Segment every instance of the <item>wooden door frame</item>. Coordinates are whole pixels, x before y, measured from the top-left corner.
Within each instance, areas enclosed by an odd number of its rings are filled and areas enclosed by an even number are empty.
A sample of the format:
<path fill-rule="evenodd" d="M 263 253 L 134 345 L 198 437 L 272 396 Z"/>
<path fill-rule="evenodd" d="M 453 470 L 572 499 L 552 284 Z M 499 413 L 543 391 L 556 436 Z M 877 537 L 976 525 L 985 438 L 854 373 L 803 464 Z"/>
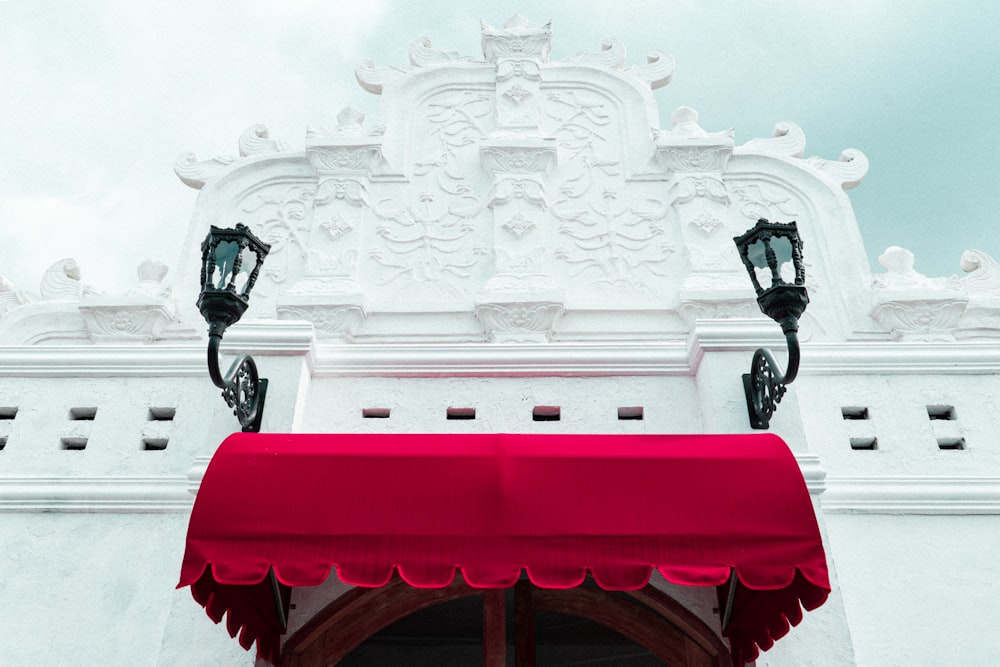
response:
<path fill-rule="evenodd" d="M 587 586 L 559 590 L 538 588 L 523 580 L 515 588 L 515 656 L 517 667 L 534 667 L 534 612 L 551 611 L 587 618 L 611 628 L 647 649 L 666 663 L 694 667 L 723 667 L 731 663 L 728 647 L 704 622 L 665 593 L 651 585 L 622 595 Z M 482 597 L 484 606 L 483 651 L 485 667 L 504 667 L 506 660 L 506 595 L 504 589 L 475 589 L 459 579 L 445 588 L 427 589 L 415 588 L 396 576 L 385 586 L 378 588 L 354 588 L 331 602 L 284 642 L 280 663 L 286 667 L 327 667 L 338 662 L 378 631 L 415 612 L 433 605 L 470 596 Z"/>

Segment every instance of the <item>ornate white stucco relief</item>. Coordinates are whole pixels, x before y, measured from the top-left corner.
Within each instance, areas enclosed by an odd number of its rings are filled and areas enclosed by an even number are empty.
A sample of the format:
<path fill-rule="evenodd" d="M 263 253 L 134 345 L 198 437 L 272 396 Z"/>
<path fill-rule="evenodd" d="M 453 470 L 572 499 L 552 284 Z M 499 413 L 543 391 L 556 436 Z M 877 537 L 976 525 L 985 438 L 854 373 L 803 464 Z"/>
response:
<path fill-rule="evenodd" d="M 675 68 L 671 57 L 654 50 L 639 65 L 631 65 L 624 44 L 607 39 L 595 51 L 552 59 L 552 28 L 515 16 L 501 26 L 481 24 L 482 55 L 473 57 L 441 49 L 424 37 L 411 43 L 408 63 L 399 66 L 362 63 L 355 72 L 363 89 L 382 96 L 379 118 L 368 129 L 360 112 L 343 109 L 333 130 L 309 129 L 302 153 L 291 153 L 261 126 L 250 127 L 239 140 L 240 157 L 200 162 L 189 155 L 178 161 L 177 172 L 187 184 L 203 188 L 196 217 L 202 225 L 243 222 L 273 246 L 259 282 L 250 314 L 311 319 L 322 337 L 371 341 L 454 335 L 461 340 L 588 340 L 653 335 L 681 338 L 697 318 L 761 317 L 731 240 L 762 217 L 781 222 L 798 219 L 804 237 L 839 243 L 828 259 L 807 255 L 809 287 L 818 291 L 845 265 L 857 286 L 869 286 L 871 273 L 855 256 L 855 237 L 832 228 L 854 223 L 843 189 L 857 184 L 867 167 L 863 154 L 846 150 L 842 161 L 804 160 L 805 134 L 793 123 L 778 123 L 772 136 L 735 145 L 733 130 L 708 131 L 700 127 L 696 110 L 680 106 L 662 131 L 651 90 L 669 83 Z M 812 315 L 840 318 L 845 308 L 818 299 Z M 823 326 L 834 334 L 859 326 Z M 451 317 L 447 334 L 436 329 Z M 862 326 L 875 326 L 861 313 Z"/>
<path fill-rule="evenodd" d="M 956 336 L 963 339 L 986 338 L 1000 337 L 1000 263 L 984 252 L 976 250 L 968 250 L 963 253 L 960 262 L 961 268 L 967 275 L 961 279 L 970 301 L 959 322 Z"/>
<path fill-rule="evenodd" d="M 43 275 L 37 293 L 16 290 L 8 280 L 0 277 L 0 345 L 52 344 L 66 342 L 105 344 L 136 343 L 189 339 L 195 333 L 180 324 L 176 316 L 176 306 L 171 290 L 162 283 L 169 269 L 157 260 L 145 260 L 137 269 L 138 281 L 134 287 L 122 294 L 105 294 L 81 281 L 81 269 L 75 260 L 68 258 L 54 263 Z"/>
<path fill-rule="evenodd" d="M 969 299 L 959 278 L 929 278 L 914 270 L 914 256 L 909 250 L 893 245 L 879 257 L 879 262 L 887 271 L 874 277 L 874 305 L 871 316 L 897 340 L 945 341 L 954 340 L 959 321 L 967 306 Z"/>

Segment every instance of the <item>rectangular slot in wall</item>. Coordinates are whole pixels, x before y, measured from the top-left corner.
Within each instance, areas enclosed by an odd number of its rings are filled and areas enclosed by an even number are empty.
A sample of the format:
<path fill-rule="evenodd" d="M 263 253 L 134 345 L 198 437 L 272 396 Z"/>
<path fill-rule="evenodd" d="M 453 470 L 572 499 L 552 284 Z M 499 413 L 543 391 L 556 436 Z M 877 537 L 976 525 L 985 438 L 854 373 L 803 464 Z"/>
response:
<path fill-rule="evenodd" d="M 619 420 L 643 420 L 644 416 L 644 408 L 641 406 L 631 406 L 629 407 L 619 407 L 617 410 L 617 415 Z"/>
<path fill-rule="evenodd" d="M 941 437 L 937 438 L 938 449 L 947 451 L 954 450 L 964 450 L 966 447 L 966 442 L 964 438 L 960 437 Z"/>
<path fill-rule="evenodd" d="M 956 419 L 954 407 L 949 405 L 928 405 L 927 410 L 928 416 L 930 420 L 945 420 L 952 421 Z"/>
<path fill-rule="evenodd" d="M 18 411 L 18 407 L 0 407 L 0 420 L 11 420 L 15 418 Z"/>
<path fill-rule="evenodd" d="M 176 408 L 168 407 L 150 407 L 147 416 L 148 421 L 171 421 L 174 419 L 176 412 Z"/>
<path fill-rule="evenodd" d="M 857 451 L 871 451 L 877 449 L 877 438 L 873 437 L 852 437 L 850 440 L 851 449 Z"/>
<path fill-rule="evenodd" d="M 7 436 L 0 436 L 0 451 L 1 451 L 5 448 L 7 441 Z"/>
<path fill-rule="evenodd" d="M 866 420 L 870 418 L 868 407 L 858 406 L 845 406 L 841 408 L 842 416 L 844 420 Z"/>
<path fill-rule="evenodd" d="M 532 416 L 534 421 L 559 421 L 561 417 L 561 410 L 560 406 L 537 406 L 533 409 Z"/>
<path fill-rule="evenodd" d="M 390 408 L 364 408 L 362 411 L 362 417 L 368 419 L 386 419 L 390 417 Z"/>
<path fill-rule="evenodd" d="M 467 408 L 449 407 L 446 414 L 448 420 L 474 420 L 476 417 L 476 412 L 475 408 Z"/>
<path fill-rule="evenodd" d="M 61 438 L 62 450 L 81 451 L 85 449 L 87 444 L 88 439 L 86 437 L 76 436 L 65 436 Z"/>
<path fill-rule="evenodd" d="M 97 411 L 97 407 L 76 407 L 70 409 L 70 419 L 76 421 L 93 421 L 96 417 Z"/>
<path fill-rule="evenodd" d="M 143 447 L 145 451 L 161 451 L 167 449 L 168 438 L 164 437 L 143 437 Z"/>

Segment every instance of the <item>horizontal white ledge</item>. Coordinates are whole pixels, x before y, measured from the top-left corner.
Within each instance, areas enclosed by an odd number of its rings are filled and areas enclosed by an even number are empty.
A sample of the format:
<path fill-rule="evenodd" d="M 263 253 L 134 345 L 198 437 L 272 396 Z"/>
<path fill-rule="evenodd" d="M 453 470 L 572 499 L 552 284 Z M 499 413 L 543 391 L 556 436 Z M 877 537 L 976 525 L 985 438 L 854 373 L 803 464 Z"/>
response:
<path fill-rule="evenodd" d="M 313 357 L 313 374 L 318 377 L 350 377 L 378 375 L 426 377 L 443 376 L 486 376 L 491 377 L 558 376 L 661 375 L 692 375 L 686 347 L 683 343 L 663 344 L 646 343 L 633 345 L 589 343 L 517 344 L 477 344 L 456 345 L 414 344 L 379 345 L 373 344 L 318 346 Z"/>
<path fill-rule="evenodd" d="M 244 353 L 265 356 L 306 356 L 316 377 L 388 376 L 393 377 L 475 376 L 494 377 L 543 376 L 694 376 L 707 354 L 743 352 L 747 371 L 754 348 L 769 346 L 781 361 L 786 353 L 784 339 L 774 322 L 757 320 L 699 320 L 686 341 L 565 342 L 518 344 L 464 343 L 341 343 L 317 342 L 309 322 L 264 320 L 237 325 L 226 332 L 222 348 L 224 355 Z M 179 344 L 22 346 L 0 348 L 0 377 L 169 377 L 206 375 L 207 339 Z M 803 343 L 800 375 L 1000 374 L 1000 340 L 994 343 L 974 342 L 935 343 L 887 342 Z"/>
<path fill-rule="evenodd" d="M 103 512 L 126 513 L 172 513 L 189 511 L 194 499 L 188 491 L 188 477 L 129 477 L 125 476 L 87 477 L 21 476 L 17 477 L 0 477 L 0 512 Z"/>
<path fill-rule="evenodd" d="M 826 490 L 821 500 L 823 511 L 833 513 L 922 514 L 933 515 L 1000 514 L 1000 477 L 946 477 L 914 476 L 896 477 L 854 476 L 850 477 L 828 476 L 826 480 Z"/>

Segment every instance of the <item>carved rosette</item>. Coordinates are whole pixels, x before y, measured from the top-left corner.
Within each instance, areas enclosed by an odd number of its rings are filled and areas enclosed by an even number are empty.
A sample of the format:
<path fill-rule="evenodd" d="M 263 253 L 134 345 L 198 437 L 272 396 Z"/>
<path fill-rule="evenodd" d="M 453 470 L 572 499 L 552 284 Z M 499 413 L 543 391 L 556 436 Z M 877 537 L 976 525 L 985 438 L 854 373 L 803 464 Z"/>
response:
<path fill-rule="evenodd" d="M 877 301 L 872 313 L 873 318 L 898 341 L 950 341 L 955 339 L 956 329 L 969 301 L 965 296 L 953 295 L 936 298 L 932 296 L 916 297 L 912 293 L 895 295 L 889 292 L 877 295 Z"/>
<path fill-rule="evenodd" d="M 156 302 L 138 302 L 124 298 L 109 298 L 88 299 L 80 304 L 80 312 L 90 338 L 96 343 L 147 343 L 162 339 L 166 328 L 174 321 L 172 303 L 161 299 Z"/>
<path fill-rule="evenodd" d="M 476 316 L 487 331 L 491 341 L 501 343 L 517 343 L 546 342 L 551 340 L 554 324 L 565 311 L 564 304 L 557 301 L 519 301 L 484 303 L 477 304 L 475 310 Z"/>

